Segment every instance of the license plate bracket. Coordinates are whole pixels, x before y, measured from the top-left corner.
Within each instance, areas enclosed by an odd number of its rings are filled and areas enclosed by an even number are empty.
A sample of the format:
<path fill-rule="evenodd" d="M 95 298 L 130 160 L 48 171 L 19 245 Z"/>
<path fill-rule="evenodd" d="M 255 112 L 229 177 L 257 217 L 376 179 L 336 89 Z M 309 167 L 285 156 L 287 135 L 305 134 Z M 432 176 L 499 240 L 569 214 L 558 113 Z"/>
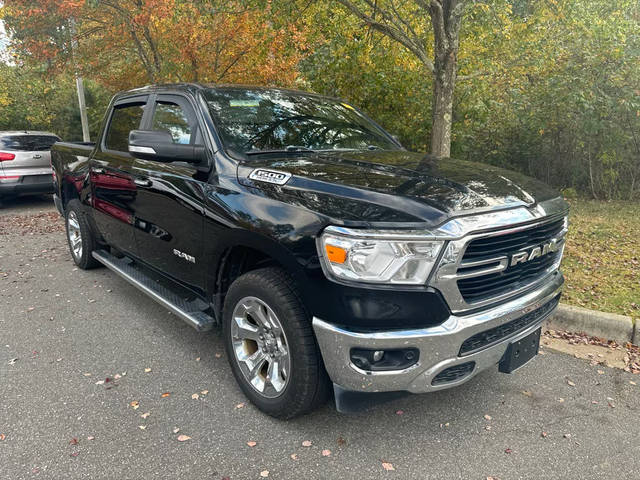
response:
<path fill-rule="evenodd" d="M 503 373 L 512 373 L 536 356 L 539 350 L 541 332 L 541 328 L 539 328 L 522 339 L 510 343 L 502 358 L 499 363 L 499 371 Z"/>

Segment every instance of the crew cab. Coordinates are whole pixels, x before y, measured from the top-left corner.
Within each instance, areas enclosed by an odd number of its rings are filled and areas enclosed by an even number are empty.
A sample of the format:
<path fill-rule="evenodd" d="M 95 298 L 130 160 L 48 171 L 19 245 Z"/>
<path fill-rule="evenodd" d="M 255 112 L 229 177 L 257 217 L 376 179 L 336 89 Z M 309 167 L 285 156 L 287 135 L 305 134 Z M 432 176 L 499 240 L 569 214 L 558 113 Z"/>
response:
<path fill-rule="evenodd" d="M 56 206 L 65 219 L 68 241 L 74 262 L 83 270 L 104 264 L 201 332 L 220 324 L 230 366 L 243 392 L 262 411 L 280 418 L 291 418 L 316 408 L 335 390 L 338 409 L 349 391 L 380 392 L 388 391 L 429 392 L 460 385 L 489 367 L 510 373 L 537 355 L 541 324 L 558 304 L 563 283 L 560 268 L 569 207 L 554 189 L 521 174 L 488 165 L 406 151 L 393 137 L 354 106 L 340 100 L 291 90 L 225 85 L 180 84 L 143 87 L 114 96 L 95 144 L 56 143 L 52 150 Z"/>

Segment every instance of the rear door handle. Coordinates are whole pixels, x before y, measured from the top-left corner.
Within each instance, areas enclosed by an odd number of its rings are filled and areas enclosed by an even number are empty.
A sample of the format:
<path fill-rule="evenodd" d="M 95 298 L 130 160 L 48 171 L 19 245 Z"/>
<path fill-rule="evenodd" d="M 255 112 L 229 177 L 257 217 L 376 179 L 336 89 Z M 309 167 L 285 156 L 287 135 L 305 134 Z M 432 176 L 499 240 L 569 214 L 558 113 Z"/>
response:
<path fill-rule="evenodd" d="M 139 178 L 135 178 L 137 179 L 134 179 L 134 183 L 138 186 L 143 187 L 149 187 L 152 185 L 152 181 L 148 179 Z"/>

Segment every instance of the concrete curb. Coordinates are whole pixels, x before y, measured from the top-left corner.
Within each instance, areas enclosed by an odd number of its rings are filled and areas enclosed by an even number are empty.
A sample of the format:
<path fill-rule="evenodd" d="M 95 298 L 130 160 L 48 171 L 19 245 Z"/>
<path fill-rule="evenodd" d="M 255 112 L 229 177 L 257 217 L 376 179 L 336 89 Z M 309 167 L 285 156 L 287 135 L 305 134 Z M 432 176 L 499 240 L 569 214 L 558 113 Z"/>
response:
<path fill-rule="evenodd" d="M 631 317 L 615 314 L 596 311 L 564 304 L 560 304 L 554 314 L 545 321 L 545 328 L 575 332 L 585 333 L 588 335 L 615 341 L 620 344 L 629 342 L 637 345 L 640 340 L 640 333 L 634 325 Z"/>

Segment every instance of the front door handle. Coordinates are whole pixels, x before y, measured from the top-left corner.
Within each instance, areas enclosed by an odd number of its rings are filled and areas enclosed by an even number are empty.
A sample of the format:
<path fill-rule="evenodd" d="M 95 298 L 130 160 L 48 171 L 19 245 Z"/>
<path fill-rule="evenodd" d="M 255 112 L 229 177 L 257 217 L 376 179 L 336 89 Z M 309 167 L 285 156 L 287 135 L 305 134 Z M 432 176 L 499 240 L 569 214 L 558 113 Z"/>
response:
<path fill-rule="evenodd" d="M 103 174 L 107 171 L 103 168 L 95 168 L 95 167 L 91 169 L 91 172 L 97 174 Z"/>
<path fill-rule="evenodd" d="M 134 182 L 137 186 L 144 187 L 149 187 L 152 185 L 152 181 L 148 179 L 136 178 L 135 180 L 134 178 Z"/>

